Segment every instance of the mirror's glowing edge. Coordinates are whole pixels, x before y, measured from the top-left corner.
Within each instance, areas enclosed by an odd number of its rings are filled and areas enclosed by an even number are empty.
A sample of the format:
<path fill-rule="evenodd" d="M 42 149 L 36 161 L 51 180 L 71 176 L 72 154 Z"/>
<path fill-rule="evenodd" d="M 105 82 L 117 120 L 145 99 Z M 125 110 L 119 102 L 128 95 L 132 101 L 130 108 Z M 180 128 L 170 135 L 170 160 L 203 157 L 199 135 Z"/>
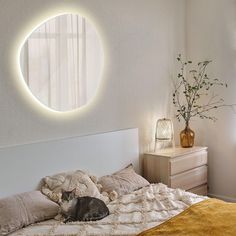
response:
<path fill-rule="evenodd" d="M 70 11 L 70 13 L 66 12 L 62 12 L 64 13 L 56 14 L 47 18 L 40 23 L 39 23 L 31 30 L 30 30 L 28 34 L 26 34 L 24 38 L 19 45 L 17 53 L 17 64 L 18 76 L 20 75 L 21 84 L 23 85 L 25 91 L 27 91 L 32 99 L 39 105 L 45 109 L 49 111 L 54 113 L 65 114 L 77 112 L 79 110 L 84 109 L 84 107 L 89 105 L 94 98 L 96 97 L 101 85 L 101 81 L 100 81 L 98 85 L 98 87 L 94 95 L 91 99 L 89 99 L 87 103 L 81 106 L 74 109 L 63 111 L 58 110 L 50 108 L 38 99 L 32 92 L 28 86 L 25 80 L 22 70 L 20 61 L 21 59 L 21 52 L 24 45 L 27 40 L 34 31 L 46 22 L 58 16 L 61 16 L 67 14 L 72 14 Z M 99 75 L 100 79 L 101 80 L 103 73 L 104 65 L 104 54 L 103 45 L 100 34 L 98 34 L 99 42 L 101 46 L 102 58 L 102 60 L 101 71 Z M 77 14 L 78 13 L 73 13 L 73 14 Z"/>

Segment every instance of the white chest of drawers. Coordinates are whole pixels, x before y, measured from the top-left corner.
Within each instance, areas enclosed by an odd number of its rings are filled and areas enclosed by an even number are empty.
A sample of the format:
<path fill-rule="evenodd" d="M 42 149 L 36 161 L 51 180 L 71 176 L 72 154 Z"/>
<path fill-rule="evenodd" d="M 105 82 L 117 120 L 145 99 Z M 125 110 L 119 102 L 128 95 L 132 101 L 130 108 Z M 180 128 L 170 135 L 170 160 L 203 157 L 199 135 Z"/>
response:
<path fill-rule="evenodd" d="M 144 156 L 144 176 L 149 182 L 154 183 L 162 182 L 172 188 L 180 188 L 201 195 L 207 195 L 207 147 L 199 147 L 187 148 L 175 147 L 177 148 L 165 149 L 155 153 L 146 153 Z"/>

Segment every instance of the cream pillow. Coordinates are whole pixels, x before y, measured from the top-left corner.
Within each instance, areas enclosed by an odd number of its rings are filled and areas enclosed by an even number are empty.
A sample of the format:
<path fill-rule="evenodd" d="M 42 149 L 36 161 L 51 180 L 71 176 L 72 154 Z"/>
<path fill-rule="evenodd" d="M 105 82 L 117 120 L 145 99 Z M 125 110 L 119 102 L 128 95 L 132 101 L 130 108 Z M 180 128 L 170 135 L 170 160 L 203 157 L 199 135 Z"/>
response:
<path fill-rule="evenodd" d="M 107 175 L 100 178 L 98 182 L 98 183 L 102 185 L 102 191 L 104 191 L 109 193 L 113 191 L 117 192 L 119 196 L 130 193 L 131 192 L 138 189 L 146 186 L 150 184 L 146 179 L 139 175 L 135 172 L 132 163 L 125 168 L 111 175 Z"/>
<path fill-rule="evenodd" d="M 41 191 L 52 200 L 56 202 L 61 203 L 60 202 L 62 191 L 71 191 L 76 188 L 76 196 L 78 197 L 89 196 L 99 198 L 108 203 L 109 199 L 109 198 L 100 193 L 100 192 L 96 183 L 97 182 L 96 177 L 92 176 L 90 176 L 84 172 L 80 170 L 75 170 L 77 171 L 73 171 L 61 173 L 51 176 L 48 176 L 43 179 L 43 184 L 41 188 Z"/>
<path fill-rule="evenodd" d="M 0 199 L 0 235 L 6 235 L 19 229 L 30 224 L 45 220 L 50 219 L 56 216 L 60 207 L 57 204 L 50 200 L 39 191 L 34 191 L 32 192 L 28 192 L 12 196 L 6 198 Z"/>

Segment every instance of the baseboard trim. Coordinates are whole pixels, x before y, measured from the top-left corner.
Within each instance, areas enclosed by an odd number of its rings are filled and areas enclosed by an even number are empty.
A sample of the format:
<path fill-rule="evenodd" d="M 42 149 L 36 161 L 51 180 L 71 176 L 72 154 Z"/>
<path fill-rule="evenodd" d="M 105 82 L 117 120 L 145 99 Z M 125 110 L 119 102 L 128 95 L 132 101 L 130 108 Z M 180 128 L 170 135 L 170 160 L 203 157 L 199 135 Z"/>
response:
<path fill-rule="evenodd" d="M 236 204 L 236 198 L 233 198 L 225 196 L 219 195 L 208 193 L 208 196 L 214 198 L 220 199 L 228 202 L 235 202 Z"/>

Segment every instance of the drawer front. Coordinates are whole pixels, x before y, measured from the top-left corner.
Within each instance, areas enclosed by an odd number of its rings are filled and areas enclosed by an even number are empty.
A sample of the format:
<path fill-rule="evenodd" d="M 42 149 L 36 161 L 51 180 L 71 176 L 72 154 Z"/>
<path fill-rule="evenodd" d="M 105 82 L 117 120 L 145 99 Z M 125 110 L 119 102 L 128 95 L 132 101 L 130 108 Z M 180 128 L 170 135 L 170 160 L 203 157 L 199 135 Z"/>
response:
<path fill-rule="evenodd" d="M 207 184 L 203 184 L 205 185 L 198 186 L 194 188 L 187 190 L 187 191 L 200 195 L 205 195 L 203 196 L 207 195 L 208 191 L 207 188 Z"/>
<path fill-rule="evenodd" d="M 170 182 L 169 186 L 173 188 L 180 188 L 186 190 L 191 189 L 197 186 L 207 183 L 207 166 L 203 166 L 196 168 L 186 172 L 172 176 L 170 176 Z"/>
<path fill-rule="evenodd" d="M 144 156 L 143 165 L 143 173 L 145 178 L 151 183 L 156 183 L 161 182 L 165 184 L 169 184 L 168 183 L 169 178 L 168 171 L 169 162 L 167 158 L 157 158 L 156 156 L 150 155 L 146 155 Z"/>
<path fill-rule="evenodd" d="M 186 155 L 179 157 L 175 158 L 172 160 L 170 160 L 170 175 L 174 175 L 200 166 L 202 166 L 207 164 L 207 152 L 206 150 L 202 150 L 202 151 L 197 152 Z"/>

